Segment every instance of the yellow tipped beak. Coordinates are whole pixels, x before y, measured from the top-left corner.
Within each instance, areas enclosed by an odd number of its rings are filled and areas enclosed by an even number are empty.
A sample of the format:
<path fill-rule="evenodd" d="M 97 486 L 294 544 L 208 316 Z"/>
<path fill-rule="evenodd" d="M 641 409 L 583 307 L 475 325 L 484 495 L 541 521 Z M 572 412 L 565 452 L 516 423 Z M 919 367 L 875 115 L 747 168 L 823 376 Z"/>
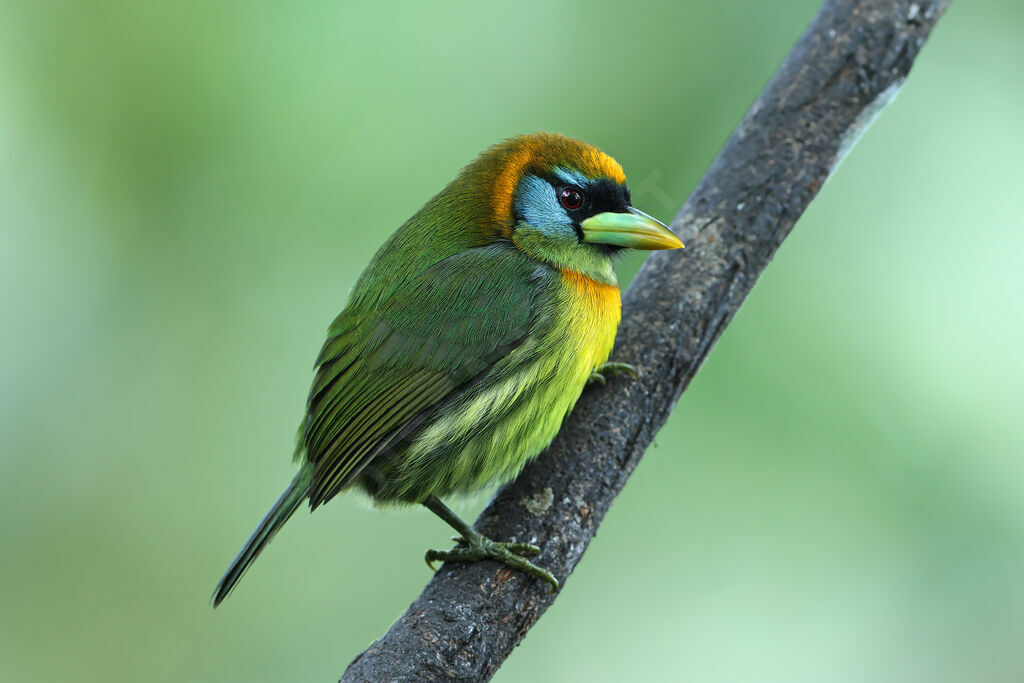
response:
<path fill-rule="evenodd" d="M 630 206 L 627 213 L 607 212 L 595 215 L 583 221 L 580 225 L 584 243 L 603 244 L 642 250 L 658 250 L 682 248 L 683 244 L 679 239 L 668 227 L 652 217 Z"/>

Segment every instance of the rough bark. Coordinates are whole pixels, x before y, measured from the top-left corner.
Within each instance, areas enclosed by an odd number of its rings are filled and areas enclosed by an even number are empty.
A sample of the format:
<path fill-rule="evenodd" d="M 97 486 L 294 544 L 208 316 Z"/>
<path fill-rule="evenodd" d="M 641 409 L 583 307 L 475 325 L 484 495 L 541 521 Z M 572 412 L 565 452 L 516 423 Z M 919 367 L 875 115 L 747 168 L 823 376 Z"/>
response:
<path fill-rule="evenodd" d="M 536 560 L 564 582 L 578 563 L 607 510 L 717 340 L 791 228 L 864 128 L 903 83 L 919 50 L 950 0 L 827 0 L 678 213 L 672 226 L 685 242 L 686 250 L 656 253 L 647 260 L 624 296 L 623 316 L 614 357 L 630 361 L 642 369 L 638 380 L 616 379 L 600 390 L 587 390 L 551 447 L 493 500 L 475 524 L 489 538 L 536 542 L 544 550 Z M 490 562 L 444 565 L 390 630 L 350 664 L 342 681 L 489 679 L 555 598 L 543 583 Z"/>

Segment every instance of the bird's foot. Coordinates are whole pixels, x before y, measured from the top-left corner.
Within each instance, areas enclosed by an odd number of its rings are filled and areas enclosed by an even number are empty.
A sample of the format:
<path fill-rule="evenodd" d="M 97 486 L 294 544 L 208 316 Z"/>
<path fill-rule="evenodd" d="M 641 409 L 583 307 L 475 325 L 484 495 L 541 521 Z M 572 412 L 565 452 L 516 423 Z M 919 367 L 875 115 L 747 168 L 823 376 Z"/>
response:
<path fill-rule="evenodd" d="M 614 377 L 623 374 L 630 374 L 635 378 L 639 376 L 636 368 L 629 363 L 621 362 L 607 362 L 598 367 L 593 371 L 588 380 L 588 384 L 595 383 L 605 386 L 608 377 Z"/>
<path fill-rule="evenodd" d="M 492 559 L 547 582 L 551 587 L 551 594 L 559 590 L 559 582 L 549 571 L 532 563 L 523 556 L 539 554 L 540 548 L 534 544 L 523 543 L 497 542 L 476 533 L 475 537 L 468 540 L 462 537 L 452 537 L 455 541 L 465 546 L 446 551 L 436 550 L 428 550 L 424 556 L 428 566 L 434 569 L 433 561 L 474 562 L 485 559 Z"/>

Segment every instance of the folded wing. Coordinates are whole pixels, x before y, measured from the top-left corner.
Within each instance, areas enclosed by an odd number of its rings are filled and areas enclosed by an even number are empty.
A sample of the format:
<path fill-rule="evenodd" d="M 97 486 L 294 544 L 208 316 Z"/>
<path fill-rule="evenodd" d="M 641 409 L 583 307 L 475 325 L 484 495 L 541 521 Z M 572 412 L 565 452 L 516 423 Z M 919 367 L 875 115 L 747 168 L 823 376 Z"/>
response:
<path fill-rule="evenodd" d="M 314 466 L 309 502 L 315 508 L 352 482 L 371 460 L 429 418 L 434 409 L 479 377 L 528 338 L 538 286 L 537 265 L 515 249 L 492 245 L 463 252 L 438 262 L 408 282 L 375 311 L 344 311 L 334 323 L 317 362 L 318 368 L 310 395 L 302 439 L 306 459 Z"/>

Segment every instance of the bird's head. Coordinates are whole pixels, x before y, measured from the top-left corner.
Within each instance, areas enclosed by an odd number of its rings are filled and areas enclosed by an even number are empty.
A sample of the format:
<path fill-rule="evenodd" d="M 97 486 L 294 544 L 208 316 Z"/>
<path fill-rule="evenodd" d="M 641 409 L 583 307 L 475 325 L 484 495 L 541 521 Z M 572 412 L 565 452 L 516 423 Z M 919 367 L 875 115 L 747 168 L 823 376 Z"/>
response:
<path fill-rule="evenodd" d="M 666 226 L 632 206 L 624 172 L 614 159 L 587 143 L 557 134 L 537 133 L 509 139 L 490 148 L 463 171 L 462 178 L 491 199 L 488 224 L 494 237 L 510 240 L 521 250 L 538 259 L 583 272 L 610 271 L 609 255 L 624 248 L 653 250 L 681 248 L 683 244 Z"/>

